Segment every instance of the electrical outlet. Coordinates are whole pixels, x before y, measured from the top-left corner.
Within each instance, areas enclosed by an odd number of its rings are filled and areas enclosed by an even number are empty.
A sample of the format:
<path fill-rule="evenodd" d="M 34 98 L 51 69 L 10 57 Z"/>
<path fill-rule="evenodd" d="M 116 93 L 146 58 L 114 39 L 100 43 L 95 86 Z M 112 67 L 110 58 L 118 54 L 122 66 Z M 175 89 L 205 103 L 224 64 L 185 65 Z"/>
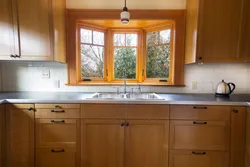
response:
<path fill-rule="evenodd" d="M 42 79 L 50 79 L 50 70 L 48 69 L 42 69 L 41 71 L 41 75 Z"/>
<path fill-rule="evenodd" d="M 192 90 L 197 90 L 198 86 L 198 85 L 197 81 L 192 81 Z"/>

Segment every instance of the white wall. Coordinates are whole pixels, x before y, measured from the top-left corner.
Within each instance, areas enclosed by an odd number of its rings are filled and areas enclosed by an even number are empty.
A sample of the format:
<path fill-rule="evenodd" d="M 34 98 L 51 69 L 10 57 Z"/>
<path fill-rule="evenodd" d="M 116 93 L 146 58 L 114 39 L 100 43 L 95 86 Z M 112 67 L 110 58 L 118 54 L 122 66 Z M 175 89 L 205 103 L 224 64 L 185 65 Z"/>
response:
<path fill-rule="evenodd" d="M 9 62 L 1 63 L 1 69 L 2 75 L 1 79 L 2 91 L 63 91 L 86 92 L 115 92 L 116 90 L 111 86 L 102 87 L 94 86 L 66 86 L 65 83 L 67 83 L 67 70 L 65 64 L 53 63 L 45 63 Z M 192 65 L 185 65 L 185 87 L 177 88 L 160 86 L 148 86 L 142 87 L 144 92 L 149 92 L 182 93 L 213 93 L 212 86 L 212 81 L 215 85 L 223 79 L 227 82 L 234 82 L 237 87 L 234 93 L 250 93 L 250 64 L 206 64 L 200 65 L 194 64 Z M 50 79 L 42 79 L 41 75 L 41 71 L 46 70 L 47 68 L 50 72 Z M 192 90 L 192 82 L 195 81 L 199 84 L 197 90 Z"/>
<path fill-rule="evenodd" d="M 127 0 L 127 7 L 130 9 L 185 9 L 186 4 L 186 0 Z M 124 5 L 124 0 L 67 0 L 67 8 L 84 9 L 122 9 L 122 8 Z"/>

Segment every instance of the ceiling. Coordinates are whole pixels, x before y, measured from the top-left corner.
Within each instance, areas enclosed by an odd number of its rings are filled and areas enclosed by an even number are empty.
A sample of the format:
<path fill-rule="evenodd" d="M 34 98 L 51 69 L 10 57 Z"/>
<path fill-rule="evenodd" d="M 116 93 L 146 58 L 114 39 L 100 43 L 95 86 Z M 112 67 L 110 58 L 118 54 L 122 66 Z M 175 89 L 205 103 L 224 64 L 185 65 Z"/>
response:
<path fill-rule="evenodd" d="M 126 25 L 122 24 L 120 20 L 81 20 L 81 21 L 89 24 L 96 25 L 104 27 L 115 28 L 143 28 L 152 26 L 161 24 L 166 23 L 169 21 L 167 20 L 130 20 L 129 24 Z"/>

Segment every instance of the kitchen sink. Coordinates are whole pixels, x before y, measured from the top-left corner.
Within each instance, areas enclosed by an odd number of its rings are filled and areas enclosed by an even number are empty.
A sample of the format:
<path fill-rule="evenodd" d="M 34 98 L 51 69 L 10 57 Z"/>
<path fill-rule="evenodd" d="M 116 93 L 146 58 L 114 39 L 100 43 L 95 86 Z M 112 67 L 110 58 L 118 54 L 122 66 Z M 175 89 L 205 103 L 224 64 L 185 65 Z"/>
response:
<path fill-rule="evenodd" d="M 165 99 L 158 95 L 159 94 L 153 93 L 130 93 L 132 94 L 128 93 L 124 94 L 125 93 L 95 93 L 89 97 L 86 98 L 89 99 L 102 99 L 106 100 L 104 99 L 115 100 L 165 100 Z"/>

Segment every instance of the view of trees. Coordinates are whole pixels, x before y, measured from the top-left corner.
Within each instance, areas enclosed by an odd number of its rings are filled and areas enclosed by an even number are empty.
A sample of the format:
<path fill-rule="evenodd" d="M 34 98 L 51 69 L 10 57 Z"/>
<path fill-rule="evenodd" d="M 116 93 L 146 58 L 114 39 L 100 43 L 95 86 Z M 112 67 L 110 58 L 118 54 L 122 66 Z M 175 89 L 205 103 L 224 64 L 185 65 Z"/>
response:
<path fill-rule="evenodd" d="M 81 52 L 82 74 L 82 78 L 104 78 L 104 33 L 88 30 L 84 30 L 84 28 L 81 32 Z M 170 30 L 163 30 L 165 31 L 151 32 L 147 34 L 147 71 L 146 69 L 147 78 L 169 78 L 170 54 Z M 137 34 L 114 34 L 114 74 L 116 79 L 119 79 L 123 78 L 123 72 L 125 68 L 127 77 L 129 79 L 136 79 L 136 65 L 137 45 L 138 39 Z"/>

